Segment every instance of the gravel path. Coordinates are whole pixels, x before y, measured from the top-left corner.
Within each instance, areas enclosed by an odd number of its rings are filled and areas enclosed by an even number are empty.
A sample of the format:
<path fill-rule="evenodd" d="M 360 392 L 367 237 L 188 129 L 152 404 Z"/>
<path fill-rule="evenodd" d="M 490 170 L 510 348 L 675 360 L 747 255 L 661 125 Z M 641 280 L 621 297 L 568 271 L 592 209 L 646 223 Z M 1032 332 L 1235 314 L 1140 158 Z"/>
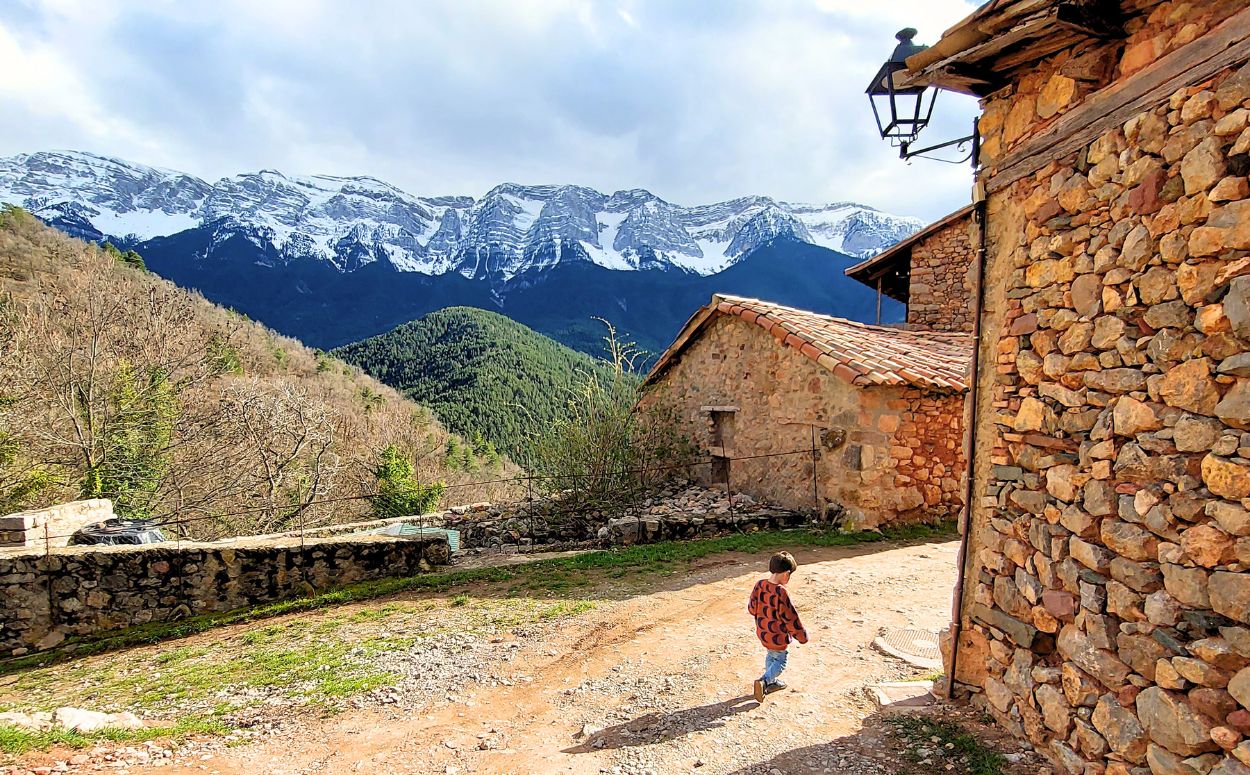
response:
<path fill-rule="evenodd" d="M 801 552 L 791 592 L 811 634 L 811 643 L 793 647 L 786 677 L 792 688 L 770 696 L 761 706 L 748 694 L 763 657 L 744 603 L 765 559 L 738 555 L 713 555 L 682 575 L 647 579 L 644 592 L 549 624 L 527 626 L 491 637 L 450 636 L 418 661 L 398 659 L 404 675 L 395 686 L 376 691 L 338 715 L 280 723 L 258 740 L 239 746 L 192 746 L 160 764 L 115 764 L 100 771 L 163 774 L 456 773 L 734 773 L 902 773 L 961 772 L 922 740 L 909 748 L 894 737 L 862 690 L 867 683 L 915 677 L 921 672 L 874 650 L 869 644 L 883 626 L 909 626 L 938 631 L 948 619 L 957 543 L 822 549 Z M 1038 773 L 1038 759 L 1014 751 L 1011 772 Z"/>

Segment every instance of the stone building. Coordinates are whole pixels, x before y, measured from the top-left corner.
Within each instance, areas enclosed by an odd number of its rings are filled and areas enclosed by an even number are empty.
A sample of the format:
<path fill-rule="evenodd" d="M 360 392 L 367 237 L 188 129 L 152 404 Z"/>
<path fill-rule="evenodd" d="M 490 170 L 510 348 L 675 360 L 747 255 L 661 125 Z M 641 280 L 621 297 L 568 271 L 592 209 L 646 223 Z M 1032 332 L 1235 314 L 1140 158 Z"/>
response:
<path fill-rule="evenodd" d="M 972 329 L 972 282 L 971 271 L 974 252 L 971 240 L 973 206 L 969 205 L 951 214 L 877 255 L 845 270 L 846 274 L 878 292 L 877 320 L 880 324 L 880 302 L 883 295 L 905 304 L 907 326 L 913 329 L 969 333 Z"/>
<path fill-rule="evenodd" d="M 985 246 L 973 275 L 982 298 L 972 404 L 972 497 L 955 625 L 946 649 L 956 688 L 1051 757 L 1061 772 L 1107 775 L 1175 773 L 1250 774 L 1250 414 L 1250 11 L 1245 0 L 1084 2 L 1017 0 L 988 3 L 943 35 L 936 45 L 908 58 L 901 85 L 932 84 L 982 97 L 973 243 Z"/>
<path fill-rule="evenodd" d="M 689 320 L 648 376 L 645 402 L 671 401 L 683 424 L 683 430 L 713 461 L 696 469 L 704 483 L 729 483 L 733 490 L 795 509 L 843 507 L 856 523 L 869 526 L 897 520 L 956 516 L 960 507 L 962 408 L 972 343 L 966 334 L 921 332 L 867 325 L 751 299 L 717 295 Z"/>

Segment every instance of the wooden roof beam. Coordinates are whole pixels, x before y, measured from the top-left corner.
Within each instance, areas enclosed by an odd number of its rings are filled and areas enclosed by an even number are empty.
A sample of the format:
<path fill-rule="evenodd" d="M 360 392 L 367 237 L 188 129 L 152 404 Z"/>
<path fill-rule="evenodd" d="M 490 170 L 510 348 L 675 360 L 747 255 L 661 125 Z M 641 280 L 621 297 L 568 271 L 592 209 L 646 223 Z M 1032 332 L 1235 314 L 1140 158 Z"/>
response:
<path fill-rule="evenodd" d="M 1058 5 L 1056 21 L 1074 30 L 1093 37 L 1108 39 L 1124 37 L 1124 21 L 1119 4 L 1114 0 L 1093 0 L 1085 2 L 1065 2 Z"/>

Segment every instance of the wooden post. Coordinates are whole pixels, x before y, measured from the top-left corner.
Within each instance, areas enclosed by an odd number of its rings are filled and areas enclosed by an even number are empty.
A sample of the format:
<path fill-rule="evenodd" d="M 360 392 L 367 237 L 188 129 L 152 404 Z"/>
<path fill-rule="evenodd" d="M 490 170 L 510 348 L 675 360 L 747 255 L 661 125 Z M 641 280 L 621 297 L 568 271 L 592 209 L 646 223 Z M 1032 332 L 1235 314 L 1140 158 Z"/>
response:
<path fill-rule="evenodd" d="M 47 519 L 45 517 L 44 526 L 44 558 L 45 564 L 44 566 L 49 608 L 49 622 L 54 625 L 58 623 L 59 618 L 55 603 L 55 596 L 53 586 L 53 577 L 50 560 L 50 533 Z"/>
<path fill-rule="evenodd" d="M 816 440 L 816 427 L 813 423 L 811 427 L 811 445 L 812 467 L 813 503 L 814 510 L 819 511 L 818 477 L 817 472 L 818 450 Z M 819 518 L 818 512 L 814 517 Z"/>
<path fill-rule="evenodd" d="M 300 580 L 305 592 L 311 597 L 311 593 L 307 577 L 307 555 L 305 543 L 306 539 L 306 533 L 305 510 L 303 506 L 302 491 L 302 484 L 297 484 L 296 494 L 299 505 L 299 519 L 300 555 Z"/>
<path fill-rule="evenodd" d="M 876 315 L 876 324 L 880 325 L 881 323 L 882 287 L 882 276 L 879 275 L 877 279 Z"/>
<path fill-rule="evenodd" d="M 532 487 L 533 479 L 532 475 L 527 475 L 526 479 L 527 497 L 527 503 L 529 534 L 531 541 L 531 547 L 533 546 L 535 533 L 534 528 L 534 514 L 533 491 Z M 501 545 L 501 553 L 502 551 L 502 543 Z"/>

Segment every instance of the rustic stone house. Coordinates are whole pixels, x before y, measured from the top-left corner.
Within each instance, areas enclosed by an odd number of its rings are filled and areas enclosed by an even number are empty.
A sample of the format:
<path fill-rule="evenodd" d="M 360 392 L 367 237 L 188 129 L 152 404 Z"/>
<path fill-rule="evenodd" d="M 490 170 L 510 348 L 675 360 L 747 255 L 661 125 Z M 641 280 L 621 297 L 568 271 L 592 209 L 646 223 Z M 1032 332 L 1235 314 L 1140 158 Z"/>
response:
<path fill-rule="evenodd" d="M 955 516 L 960 508 L 962 409 L 972 343 L 966 334 L 922 332 L 867 325 L 752 299 L 717 295 L 689 320 L 645 380 L 649 388 L 644 401 L 672 401 L 686 433 L 713 461 L 695 468 L 704 483 L 730 483 L 731 489 L 796 509 L 842 507 L 855 523 L 871 526 L 895 520 Z"/>
<path fill-rule="evenodd" d="M 982 97 L 973 243 L 984 248 L 973 268 L 978 346 L 972 390 L 970 509 L 948 666 L 956 694 L 969 695 L 1015 734 L 1029 739 L 1066 774 L 1193 773 L 1250 774 L 1250 388 L 1250 12 L 1246 2 L 1000 0 L 984 5 L 928 49 L 910 56 L 896 83 L 936 85 Z"/>
<path fill-rule="evenodd" d="M 907 326 L 913 329 L 969 333 L 972 329 L 972 262 L 974 254 L 971 240 L 973 207 L 969 205 L 943 218 L 877 255 L 845 270 L 845 274 L 878 292 L 877 320 L 880 324 L 881 297 L 886 296 L 907 305 Z"/>

